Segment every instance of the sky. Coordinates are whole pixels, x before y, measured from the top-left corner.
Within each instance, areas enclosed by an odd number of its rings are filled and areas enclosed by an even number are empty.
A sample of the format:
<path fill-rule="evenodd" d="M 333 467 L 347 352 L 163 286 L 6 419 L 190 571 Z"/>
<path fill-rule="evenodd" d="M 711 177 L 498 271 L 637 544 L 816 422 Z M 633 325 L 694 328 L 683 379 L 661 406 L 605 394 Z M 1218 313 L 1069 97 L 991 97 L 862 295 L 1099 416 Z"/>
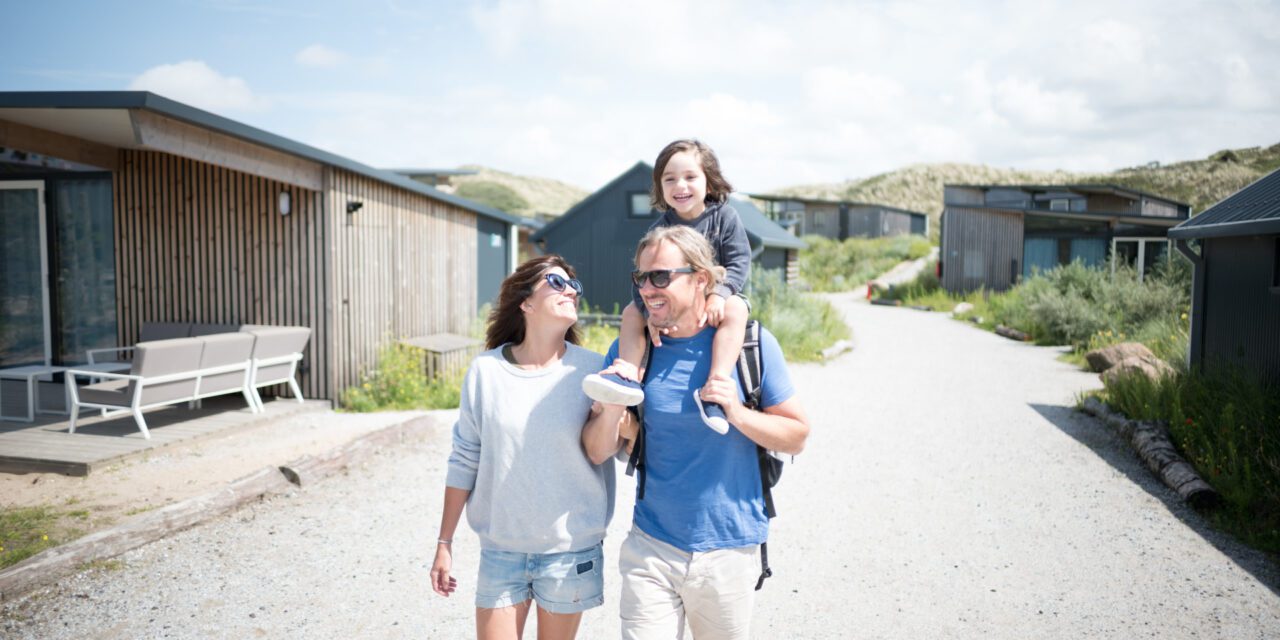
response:
<path fill-rule="evenodd" d="M 375 167 L 452 168 L 468 163 L 564 181 L 590 192 L 640 161 L 652 162 L 667 141 L 696 136 L 715 148 L 725 174 L 739 192 L 763 192 L 787 186 L 864 178 L 918 163 L 965 162 L 1019 169 L 1093 171 L 1200 158 L 1218 150 L 1280 143 L 1280 0 L 1095 0 L 998 2 L 888 1 L 861 2 L 520 0 L 456 1 L 366 0 L 362 2 L 213 0 L 118 1 L 4 0 L 5 36 L 0 42 L 0 90 L 146 90 Z"/>

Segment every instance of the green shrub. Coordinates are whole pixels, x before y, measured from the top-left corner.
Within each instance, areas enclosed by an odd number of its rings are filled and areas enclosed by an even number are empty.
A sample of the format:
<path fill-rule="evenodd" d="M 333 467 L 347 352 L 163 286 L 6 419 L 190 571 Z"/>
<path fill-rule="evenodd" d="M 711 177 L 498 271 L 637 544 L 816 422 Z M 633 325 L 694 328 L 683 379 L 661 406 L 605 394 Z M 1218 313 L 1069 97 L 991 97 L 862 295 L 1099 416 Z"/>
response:
<path fill-rule="evenodd" d="M 865 238 L 849 238 L 841 241 L 821 236 L 809 235 L 804 238 L 809 247 L 800 252 L 799 267 L 801 278 L 816 291 L 844 291 L 854 289 L 888 270 L 901 261 L 925 256 L 931 251 L 932 245 L 925 237 L 914 235 L 906 235 L 871 239 Z"/>
<path fill-rule="evenodd" d="M 1183 455 L 1224 498 L 1223 508 L 1210 516 L 1216 523 L 1251 545 L 1272 553 L 1280 553 L 1280 389 L 1269 387 L 1236 369 L 1220 366 L 1208 374 L 1188 370 L 1180 363 L 1174 363 L 1176 373 L 1154 382 L 1142 375 L 1125 376 L 1108 383 L 1102 396 L 1111 406 L 1133 419 L 1167 421 L 1172 439 Z"/>
<path fill-rule="evenodd" d="M 936 292 L 941 291 L 941 283 L 936 273 L 937 267 L 937 260 L 928 262 L 924 269 L 912 281 L 877 291 L 879 298 L 903 301 L 908 300 L 921 300 L 932 297 Z"/>
<path fill-rule="evenodd" d="M 362 412 L 421 409 L 426 408 L 428 382 L 423 369 L 425 352 L 421 349 L 397 342 L 390 342 L 379 350 L 377 365 L 373 371 L 364 373 L 360 384 L 346 389 L 341 396 L 341 405 L 349 411 Z"/>
<path fill-rule="evenodd" d="M 752 305 L 751 316 L 761 322 L 778 340 L 787 360 L 794 362 L 819 360 L 822 350 L 850 336 L 849 328 L 840 315 L 827 301 L 803 294 L 787 286 L 778 270 L 756 269 L 752 273 L 747 293 Z"/>

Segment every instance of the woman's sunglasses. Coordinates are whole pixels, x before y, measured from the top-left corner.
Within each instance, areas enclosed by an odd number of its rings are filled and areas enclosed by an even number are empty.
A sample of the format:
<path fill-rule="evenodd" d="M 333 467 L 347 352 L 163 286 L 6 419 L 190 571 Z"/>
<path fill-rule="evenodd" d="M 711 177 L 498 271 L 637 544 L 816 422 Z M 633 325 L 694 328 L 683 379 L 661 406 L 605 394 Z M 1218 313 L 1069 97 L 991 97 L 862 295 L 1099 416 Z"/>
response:
<path fill-rule="evenodd" d="M 566 286 L 572 289 L 576 295 L 581 296 L 583 291 L 582 285 L 580 281 L 576 279 L 567 279 L 556 273 L 546 273 L 545 277 L 549 286 L 555 291 L 559 293 L 564 293 Z"/>
<path fill-rule="evenodd" d="M 688 273 L 693 273 L 696 271 L 691 267 L 683 267 L 683 268 L 664 270 L 642 271 L 632 271 L 631 276 L 633 282 L 637 288 L 642 288 L 647 280 L 655 287 L 660 289 L 668 287 L 670 285 L 673 274 Z"/>

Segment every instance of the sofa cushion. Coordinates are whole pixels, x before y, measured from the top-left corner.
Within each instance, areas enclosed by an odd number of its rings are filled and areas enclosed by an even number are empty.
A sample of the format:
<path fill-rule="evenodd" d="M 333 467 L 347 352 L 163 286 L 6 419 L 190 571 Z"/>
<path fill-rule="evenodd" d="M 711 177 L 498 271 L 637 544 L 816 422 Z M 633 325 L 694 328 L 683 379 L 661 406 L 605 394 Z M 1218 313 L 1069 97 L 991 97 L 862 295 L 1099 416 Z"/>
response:
<path fill-rule="evenodd" d="M 307 327 L 272 327 L 261 329 L 255 329 L 248 331 L 255 336 L 254 358 L 260 360 L 284 356 L 302 352 L 306 347 L 311 330 Z M 284 380 L 289 377 L 292 367 L 290 363 L 262 366 L 257 369 L 255 376 L 255 385 L 259 386 Z"/>
<path fill-rule="evenodd" d="M 204 376 L 200 382 L 199 393 L 203 395 L 242 389 L 248 376 L 248 365 L 252 354 L 255 337 L 247 333 L 224 333 L 200 337 L 204 344 L 199 369 L 207 369 L 232 365 L 244 365 L 240 370 L 218 374 Z"/>
<path fill-rule="evenodd" d="M 144 342 L 177 338 L 188 337 L 191 327 L 190 323 L 152 322 L 143 322 L 140 333 L 139 342 Z"/>
<path fill-rule="evenodd" d="M 197 323 L 190 325 L 189 336 L 194 337 L 198 337 L 217 334 L 232 333 L 239 331 L 240 325 L 235 324 Z"/>
<path fill-rule="evenodd" d="M 124 407 L 130 406 L 133 389 L 133 381 L 129 380 L 117 379 L 77 388 L 77 392 L 81 402 L 88 403 Z"/>
<path fill-rule="evenodd" d="M 152 378 L 174 374 L 193 372 L 199 368 L 205 341 L 199 338 L 174 338 L 176 339 L 138 343 L 131 373 L 146 378 Z M 141 405 L 148 405 L 186 398 L 194 395 L 196 384 L 194 377 L 184 377 L 173 381 L 157 383 L 144 381 Z"/>

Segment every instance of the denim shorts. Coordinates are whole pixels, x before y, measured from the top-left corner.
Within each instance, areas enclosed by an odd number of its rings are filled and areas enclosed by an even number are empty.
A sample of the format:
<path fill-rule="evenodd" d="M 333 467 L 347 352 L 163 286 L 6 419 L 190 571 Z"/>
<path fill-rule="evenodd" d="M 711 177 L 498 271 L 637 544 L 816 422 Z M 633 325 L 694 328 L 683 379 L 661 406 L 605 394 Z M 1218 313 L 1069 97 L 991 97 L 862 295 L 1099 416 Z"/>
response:
<path fill-rule="evenodd" d="M 559 553 L 529 554 L 482 549 L 476 596 L 476 608 L 503 608 L 523 603 L 532 597 L 540 608 L 548 612 L 566 614 L 578 613 L 603 604 L 602 543 L 585 549 Z"/>

